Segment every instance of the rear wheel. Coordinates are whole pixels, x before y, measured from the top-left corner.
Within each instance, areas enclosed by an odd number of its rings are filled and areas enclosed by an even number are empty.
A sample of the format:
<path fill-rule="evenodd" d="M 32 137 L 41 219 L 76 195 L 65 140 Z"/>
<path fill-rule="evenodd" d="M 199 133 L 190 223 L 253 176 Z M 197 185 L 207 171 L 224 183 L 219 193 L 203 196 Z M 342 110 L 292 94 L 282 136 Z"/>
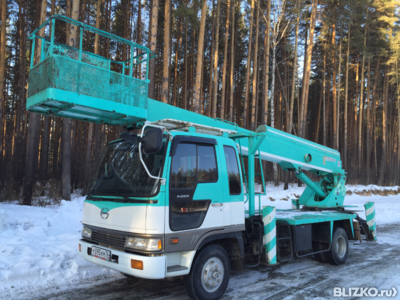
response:
<path fill-rule="evenodd" d="M 313 242 L 313 251 L 316 252 L 323 251 L 325 252 L 315 253 L 314 255 L 316 259 L 320 262 L 325 263 L 330 262 L 331 258 L 331 252 L 329 251 L 325 251 L 323 250 L 327 250 L 329 246 L 329 244 L 320 242 Z"/>
<path fill-rule="evenodd" d="M 340 227 L 338 227 L 335 231 L 333 235 L 332 242 L 331 251 L 331 262 L 334 264 L 339 265 L 344 264 L 347 258 L 348 254 L 349 245 L 348 242 L 348 238 L 346 233 L 344 229 Z"/>
<path fill-rule="evenodd" d="M 190 298 L 198 300 L 209 299 L 219 299 L 224 293 L 229 282 L 230 272 L 230 265 L 229 258 L 226 252 L 222 247 L 215 245 L 211 245 L 202 250 L 193 263 L 191 271 L 185 278 L 185 287 Z"/>

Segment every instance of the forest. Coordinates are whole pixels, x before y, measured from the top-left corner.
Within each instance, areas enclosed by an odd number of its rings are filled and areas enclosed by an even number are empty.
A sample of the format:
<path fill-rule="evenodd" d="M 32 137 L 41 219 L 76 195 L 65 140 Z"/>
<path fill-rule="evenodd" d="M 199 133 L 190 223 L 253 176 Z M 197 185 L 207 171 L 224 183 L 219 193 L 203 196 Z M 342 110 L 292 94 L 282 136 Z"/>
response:
<path fill-rule="evenodd" d="M 31 205 L 32 197 L 45 196 L 69 200 L 73 191 L 79 189 L 84 195 L 90 188 L 90 182 L 106 144 L 118 138 L 123 128 L 36 114 L 25 109 L 26 104 L 32 40 L 28 39 L 29 34 L 54 13 L 67 16 L 148 47 L 156 56 L 150 63 L 150 98 L 215 118 L 220 118 L 252 130 L 264 124 L 340 151 L 344 168 L 348 174 L 348 183 L 359 184 L 400 185 L 400 93 L 398 63 L 400 59 L 399 1 L 395 0 L 245 0 L 29 0 L 1 0 L 0 81 L 0 200 L 23 200 L 23 204 Z M 81 40 L 85 48 L 97 54 L 117 60 L 126 60 L 130 55 L 125 48 L 87 32 Z M 272 164 L 265 163 L 264 168 L 266 181 L 298 182 L 295 177 L 280 170 L 274 172 Z M 57 39 L 69 40 L 70 30 L 57 29 Z"/>

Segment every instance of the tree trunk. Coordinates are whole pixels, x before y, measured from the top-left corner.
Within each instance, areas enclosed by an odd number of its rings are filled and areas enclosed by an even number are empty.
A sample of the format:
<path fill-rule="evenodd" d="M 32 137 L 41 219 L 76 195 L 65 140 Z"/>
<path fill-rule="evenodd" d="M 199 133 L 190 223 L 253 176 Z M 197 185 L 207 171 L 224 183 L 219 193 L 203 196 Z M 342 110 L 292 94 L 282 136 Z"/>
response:
<path fill-rule="evenodd" d="M 62 137 L 61 141 L 62 153 L 62 198 L 65 200 L 71 200 L 71 120 L 63 117 Z M 68 36 L 67 45 L 73 47 L 78 47 L 78 38 L 77 40 L 78 27 L 71 24 L 70 29 Z M 74 0 L 73 2 L 71 19 L 78 20 L 79 15 L 79 0 Z M 99 48 L 98 44 L 99 43 L 95 44 L 95 50 Z"/>
<path fill-rule="evenodd" d="M 293 65 L 292 86 L 291 94 L 290 107 L 290 111 L 289 118 L 288 133 L 292 133 L 293 127 L 293 119 L 295 88 L 295 83 L 297 68 L 298 43 L 299 26 L 300 20 L 300 0 L 297 0 L 296 3 L 297 17 L 295 33 L 295 39 L 294 60 Z"/>
<path fill-rule="evenodd" d="M 327 125 L 326 118 L 326 51 L 326 43 L 324 43 L 324 49 L 323 68 L 323 87 L 322 85 L 323 93 L 322 99 L 323 103 L 323 145 L 326 146 L 327 146 L 327 136 L 326 123 Z"/>
<path fill-rule="evenodd" d="M 123 22 L 123 38 L 129 40 L 130 40 L 130 33 L 129 18 L 130 14 L 129 3 L 131 1 L 126 0 L 122 0 L 121 2 L 126 7 L 123 11 L 123 18 L 122 16 Z M 122 61 L 126 61 L 128 58 L 128 45 L 124 44 L 122 44 Z M 126 75 L 127 68 L 125 71 L 122 65 L 120 65 L 122 74 Z M 99 6 L 101 10 L 101 6 L 102 0 L 100 0 Z M 100 130 L 96 130 L 96 134 L 98 134 Z M 95 126 L 97 127 L 96 129 L 100 126 Z"/>
<path fill-rule="evenodd" d="M 322 101 L 323 89 L 321 89 L 320 94 L 320 98 L 318 110 L 317 124 L 316 129 L 315 140 L 314 138 L 316 144 L 317 142 L 318 144 L 319 137 L 319 133 L 320 123 L 321 113 Z"/>
<path fill-rule="evenodd" d="M 157 38 L 158 18 L 159 0 L 152 0 L 151 22 L 150 24 L 151 26 L 150 32 L 151 29 L 150 48 L 151 52 L 156 53 L 157 51 Z M 155 91 L 155 59 L 151 59 L 149 65 L 149 77 L 150 81 L 148 89 L 148 97 L 154 99 Z"/>
<path fill-rule="evenodd" d="M 370 90 L 371 84 L 371 78 L 370 74 L 371 70 L 370 66 L 371 58 L 372 57 L 368 56 L 367 75 L 367 98 L 366 96 L 367 102 L 367 113 L 366 120 L 367 124 L 366 129 L 366 172 L 365 183 L 368 184 L 370 183 L 370 163 L 371 165 L 370 157 L 371 159 L 370 152 L 370 144 L 371 122 L 370 118 L 371 102 L 371 98 L 370 100 L 371 92 L 371 88 Z"/>
<path fill-rule="evenodd" d="M 235 0 L 232 0 L 232 21 L 231 42 L 231 51 L 230 75 L 230 100 L 229 109 L 230 107 L 229 114 L 229 118 L 230 122 L 233 122 L 234 118 L 233 117 L 234 97 L 234 66 L 235 50 L 234 46 L 235 38 Z"/>
<path fill-rule="evenodd" d="M 267 124 L 268 116 L 268 103 L 269 95 L 268 97 L 269 75 L 269 61 L 270 39 L 270 0 L 267 0 L 267 6 L 266 25 L 264 41 L 264 73 L 263 80 L 265 88 L 264 90 L 263 101 L 262 123 L 266 125 Z"/>
<path fill-rule="evenodd" d="M 48 179 L 48 160 L 49 146 L 50 122 L 50 118 L 47 116 L 45 116 L 44 121 L 43 137 L 42 141 L 41 152 L 40 158 L 41 156 L 41 174 L 40 178 L 43 185 Z"/>
<path fill-rule="evenodd" d="M 337 106 L 337 92 L 336 88 L 337 78 L 335 60 L 335 42 L 336 34 L 335 17 L 336 13 L 334 10 L 333 14 L 332 34 L 331 45 L 331 49 L 332 71 L 332 96 L 333 112 L 332 116 L 333 120 L 333 148 L 337 150 L 338 150 L 337 137 L 338 134 L 337 129 L 337 113 L 338 115 Z M 336 8 L 333 9 L 335 10 Z"/>
<path fill-rule="evenodd" d="M 300 136 L 304 138 L 305 136 L 306 117 L 307 115 L 308 99 L 309 85 L 312 54 L 313 43 L 314 33 L 315 29 L 316 15 L 318 0 L 313 0 L 313 2 L 310 23 L 310 28 L 309 32 L 308 43 L 305 65 L 305 75 L 303 79 L 302 100 L 300 118 L 301 116 L 300 125 Z"/>
<path fill-rule="evenodd" d="M 226 83 L 226 76 L 227 70 L 228 54 L 227 56 L 229 37 L 229 32 L 230 12 L 230 0 L 227 0 L 227 9 L 226 13 L 227 17 L 225 27 L 225 38 L 223 62 L 222 75 L 221 99 L 220 119 L 225 119 L 225 103 Z"/>
<path fill-rule="evenodd" d="M 190 102 L 190 111 L 193 111 L 194 103 L 195 84 L 194 84 L 196 79 L 195 68 L 195 51 L 194 47 L 196 39 L 195 37 L 196 33 L 196 30 L 193 30 L 192 40 L 191 55 L 190 53 L 191 59 L 191 63 L 190 80 L 189 80 L 191 88 L 190 89 L 189 104 Z"/>
<path fill-rule="evenodd" d="M 25 108 L 25 104 L 26 94 L 25 89 L 26 83 L 26 79 L 25 75 L 26 71 L 26 42 L 25 38 L 26 32 L 25 23 L 26 5 L 26 1 L 20 1 L 19 6 L 18 22 L 19 24 L 19 38 L 20 42 L 19 61 L 19 94 L 18 109 L 17 114 L 14 118 L 15 124 L 14 143 L 13 141 L 14 149 L 12 160 L 13 162 L 13 179 L 20 181 L 21 178 L 19 174 L 22 170 L 18 167 L 22 165 L 23 152 L 22 127 L 23 125 L 22 118 Z"/>
<path fill-rule="evenodd" d="M 341 59 L 342 53 L 342 40 L 343 28 L 343 24 L 341 21 L 340 26 L 340 33 L 339 46 L 338 65 L 338 81 L 337 92 L 336 111 L 336 140 L 337 150 L 339 150 L 339 133 L 340 113 L 340 98 L 341 78 L 341 65 L 342 57 Z"/>
<path fill-rule="evenodd" d="M 388 134 L 387 136 L 388 129 L 387 131 L 388 125 L 388 94 L 389 84 L 388 65 L 386 65 L 386 67 L 384 77 L 384 84 L 383 97 L 382 102 L 383 100 L 382 121 L 382 153 L 381 157 L 382 157 L 380 166 L 379 179 L 378 184 L 381 186 L 385 185 L 385 176 L 387 161 L 387 154 Z"/>
<path fill-rule="evenodd" d="M 86 149 L 85 162 L 85 175 L 84 188 L 84 192 L 87 193 L 89 192 L 88 181 L 90 180 L 91 172 L 91 168 L 92 164 L 91 163 L 92 143 L 93 137 L 94 125 L 93 123 L 89 123 L 89 124 Z M 98 8 L 96 18 L 96 28 L 99 28 L 100 24 L 100 5 L 98 5 Z M 95 42 L 95 46 L 94 51 L 95 54 L 99 54 L 99 50 L 98 43 Z M 99 41 L 99 36 L 95 33 L 95 40 Z M 96 129 L 97 133 L 99 130 L 97 127 Z"/>
<path fill-rule="evenodd" d="M 218 54 L 219 46 L 218 48 L 219 42 L 219 26 L 220 20 L 219 22 L 220 1 L 222 0 L 217 0 L 217 6 L 216 19 L 215 17 L 216 23 L 215 40 L 214 61 L 214 74 L 213 95 L 213 100 L 212 117 L 216 119 L 217 113 L 217 105 L 218 85 Z"/>
<path fill-rule="evenodd" d="M 97 0 L 96 18 L 96 28 L 100 28 L 100 25 L 101 5 L 103 1 L 101 0 L 99 0 L 98 2 Z M 98 54 L 99 52 L 99 40 L 100 36 L 97 34 L 95 34 L 94 51 L 94 53 Z"/>
<path fill-rule="evenodd" d="M 48 179 L 48 169 L 49 161 L 48 163 L 49 155 L 49 148 L 50 126 L 50 117 L 48 116 L 44 116 L 44 127 L 42 143 L 41 150 L 41 156 L 40 154 L 41 160 L 40 159 L 41 165 L 41 175 L 40 177 L 43 185 Z M 55 0 L 51 0 L 51 15 L 54 15 L 55 11 Z M 51 33 L 51 26 L 50 28 L 50 35 Z M 25 70 L 25 65 L 24 68 Z"/>
<path fill-rule="evenodd" d="M 367 11 L 365 24 L 364 41 L 364 48 L 362 60 L 361 71 L 360 95 L 359 98 L 359 110 L 358 143 L 358 161 L 357 172 L 361 177 L 362 169 L 363 169 L 361 164 L 362 158 L 362 141 L 363 133 L 362 135 L 363 119 L 364 97 L 363 99 L 364 87 L 365 84 L 364 79 L 364 74 L 366 47 L 367 28 L 368 10 L 368 5 L 367 7 Z"/>
<path fill-rule="evenodd" d="M 204 50 L 204 40 L 205 22 L 207 10 L 207 1 L 204 1 L 203 7 L 201 13 L 200 29 L 199 36 L 197 56 L 196 79 L 195 91 L 194 108 L 194 112 L 197 113 L 201 113 L 200 108 L 201 86 L 202 72 L 203 68 Z"/>
<path fill-rule="evenodd" d="M 274 110 L 275 90 L 275 86 L 276 58 L 276 51 L 277 43 L 276 38 L 277 38 L 275 34 L 273 34 L 273 44 L 272 51 L 273 49 L 272 69 L 272 73 L 271 94 L 271 127 L 273 128 L 275 127 Z M 273 163 L 273 164 L 274 183 L 276 187 L 279 183 L 278 171 L 277 167 L 277 163 Z"/>
<path fill-rule="evenodd" d="M 380 56 L 378 56 L 377 66 L 374 73 L 375 80 L 373 89 L 372 100 L 372 116 L 373 114 L 372 120 L 373 124 L 372 126 L 374 142 L 373 152 L 374 154 L 374 180 L 377 175 L 377 168 L 378 170 L 377 163 L 377 143 L 376 122 L 376 109 L 378 105 L 378 94 L 377 87 L 380 77 Z"/>
<path fill-rule="evenodd" d="M 91 155 L 93 136 L 93 123 L 89 123 L 89 125 L 87 137 L 87 141 L 85 159 L 85 173 L 84 188 L 84 192 L 87 194 L 89 191 L 90 186 L 89 185 L 88 187 L 91 174 Z"/>
<path fill-rule="evenodd" d="M 187 109 L 187 104 L 188 86 L 188 61 L 187 54 L 188 36 L 187 34 L 188 30 L 188 23 L 186 18 L 185 27 L 185 47 L 184 64 L 185 68 L 184 87 L 184 93 L 182 98 L 183 105 L 180 106 L 182 107 L 182 106 L 184 107 L 182 108 Z"/>
<path fill-rule="evenodd" d="M 353 129 L 354 133 L 354 138 L 350 140 L 353 141 L 352 145 L 353 153 L 352 157 L 353 165 L 353 169 L 357 170 L 357 164 L 356 166 L 357 158 L 356 160 L 357 154 L 357 145 L 358 137 L 357 139 L 358 130 L 357 126 L 358 122 L 358 116 L 357 112 L 359 105 L 357 101 L 358 97 L 359 85 L 359 57 L 357 54 L 356 60 L 355 75 L 356 83 L 355 81 L 356 86 L 355 97 L 354 96 L 355 101 L 354 110 L 354 125 Z"/>
<path fill-rule="evenodd" d="M 111 26 L 112 18 L 111 20 L 112 4 L 112 0 L 109 0 L 108 3 L 108 9 L 107 14 L 108 12 L 108 16 L 107 21 L 108 19 L 107 26 L 107 32 L 111 32 Z M 110 50 L 109 52 L 110 46 L 110 39 L 106 39 L 106 54 L 108 59 L 110 56 Z M 139 69 L 141 68 L 139 64 Z"/>
<path fill-rule="evenodd" d="M 257 1 L 256 19 L 255 34 L 255 46 L 254 50 L 253 69 L 253 90 L 252 94 L 251 113 L 251 127 L 254 132 L 256 128 L 256 118 L 257 120 L 256 112 L 257 100 L 256 102 L 257 96 L 257 87 L 258 61 L 257 62 L 258 56 L 258 38 L 259 34 L 258 33 L 259 25 L 260 3 L 260 1 Z"/>
<path fill-rule="evenodd" d="M 399 174 L 400 166 L 400 95 L 399 76 L 398 71 L 399 73 L 398 67 L 398 63 L 396 59 L 395 68 L 396 75 L 397 97 L 397 110 L 398 118 L 397 123 L 398 128 L 397 143 L 397 155 L 398 153 L 397 160 L 397 182 L 399 182 L 400 180 L 400 172 Z M 399 49 L 396 49 L 396 53 L 398 50 Z"/>
<path fill-rule="evenodd" d="M 142 18 L 141 14 L 142 6 L 141 0 L 138 0 L 138 12 L 137 31 L 137 42 L 140 46 L 142 43 L 142 22 Z M 138 78 L 141 79 L 142 77 L 141 64 L 139 64 L 138 67 Z M 139 48 L 138 51 L 139 56 L 142 52 Z M 106 52 L 109 53 L 109 51 Z M 108 38 L 107 40 L 109 40 Z"/>
<path fill-rule="evenodd" d="M 60 131 L 61 127 L 61 119 L 59 118 L 53 117 L 53 125 L 55 122 L 53 133 L 54 142 L 53 143 L 53 152 L 52 171 L 52 176 L 57 179 L 59 179 L 59 170 L 58 166 L 59 150 Z"/>
<path fill-rule="evenodd" d="M 271 94 L 271 127 L 274 128 L 275 126 L 274 106 L 275 90 L 275 80 L 276 74 L 275 76 L 276 70 L 276 41 L 274 36 L 273 40 L 273 44 L 272 51 L 273 49 L 272 68 L 272 73 Z"/>
<path fill-rule="evenodd" d="M 347 48 L 346 69 L 346 73 L 345 90 L 344 111 L 344 149 L 343 147 L 344 156 L 343 161 L 344 161 L 343 165 L 347 168 L 347 145 L 348 125 L 348 103 L 347 105 L 348 99 L 348 94 L 349 66 L 349 58 L 350 40 L 351 34 L 350 36 L 351 23 L 351 19 L 349 23 L 348 36 L 347 38 L 348 42 Z"/>
<path fill-rule="evenodd" d="M 6 33 L 7 14 L 6 16 L 7 8 L 7 0 L 2 0 L 1 13 L 1 18 L 2 22 L 1 27 L 0 53 L 0 169 L 3 169 L 3 135 L 4 131 L 3 126 L 3 116 L 4 96 L 5 92 L 4 91 L 5 65 L 5 61 L 6 37 L 7 31 Z"/>
<path fill-rule="evenodd" d="M 207 116 L 211 116 L 212 101 L 213 97 L 212 98 L 213 92 L 213 67 L 215 51 L 215 29 L 214 31 L 215 25 L 215 0 L 213 0 L 212 22 L 211 39 L 210 61 L 209 74 L 209 97 L 207 111 Z"/>
<path fill-rule="evenodd" d="M 174 77 L 173 96 L 173 105 L 176 106 L 177 106 L 177 96 L 178 78 L 178 64 L 179 58 L 178 60 L 179 54 L 179 52 L 182 39 L 181 35 L 182 27 L 182 21 L 183 20 L 179 19 L 178 26 L 178 35 L 176 47 L 175 56 L 175 60 Z"/>
<path fill-rule="evenodd" d="M 164 40 L 163 63 L 163 67 L 162 88 L 162 92 L 161 96 L 163 104 L 164 103 L 168 103 L 169 101 L 169 67 L 170 45 L 170 31 L 171 9 L 171 0 L 166 0 L 165 3 L 164 29 Z"/>
<path fill-rule="evenodd" d="M 23 205 L 31 205 L 32 197 L 32 189 L 34 181 L 35 170 L 37 166 L 38 158 L 39 135 L 40 135 L 39 129 L 40 127 L 40 115 L 32 112 L 29 112 L 28 144 L 26 156 L 25 169 L 24 194 Z M 41 0 L 41 9 L 37 11 L 40 12 L 39 19 L 39 24 L 42 24 L 45 20 L 46 16 L 47 4 L 47 0 Z M 40 59 L 41 40 L 39 40 L 36 47 L 35 52 L 35 60 L 36 64 L 39 63 Z M 44 27 L 39 32 L 39 36 L 44 36 Z M 0 68 L 3 68 L 4 62 L 0 60 Z M 3 8 L 2 14 L 6 13 Z M 3 40 L 3 33 L 2 38 Z"/>
<path fill-rule="evenodd" d="M 247 126 L 247 120 L 248 114 L 247 110 L 249 101 L 250 78 L 251 65 L 252 45 L 252 40 L 253 22 L 254 4 L 254 0 L 251 0 L 251 15 L 250 20 L 249 39 L 248 52 L 246 70 L 246 77 L 245 98 L 244 102 L 243 123 L 243 127 L 246 128 Z"/>

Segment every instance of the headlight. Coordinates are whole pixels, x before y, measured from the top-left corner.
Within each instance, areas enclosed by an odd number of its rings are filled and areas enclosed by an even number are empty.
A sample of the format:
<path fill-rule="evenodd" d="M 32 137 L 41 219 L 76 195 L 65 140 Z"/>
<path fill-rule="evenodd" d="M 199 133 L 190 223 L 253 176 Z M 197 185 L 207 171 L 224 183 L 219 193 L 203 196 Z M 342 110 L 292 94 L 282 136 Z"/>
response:
<path fill-rule="evenodd" d="M 162 241 L 159 239 L 142 238 L 134 237 L 127 237 L 125 245 L 125 247 L 141 250 L 150 251 L 157 251 L 162 249 Z"/>
<path fill-rule="evenodd" d="M 92 231 L 91 229 L 87 227 L 83 227 L 82 234 L 83 237 L 91 238 Z"/>

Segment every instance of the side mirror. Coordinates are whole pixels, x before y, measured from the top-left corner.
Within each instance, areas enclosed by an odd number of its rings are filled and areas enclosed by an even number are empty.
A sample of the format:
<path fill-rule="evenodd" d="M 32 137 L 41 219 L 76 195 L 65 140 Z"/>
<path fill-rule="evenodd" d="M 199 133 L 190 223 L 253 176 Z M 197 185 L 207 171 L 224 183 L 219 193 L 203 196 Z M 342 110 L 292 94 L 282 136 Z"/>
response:
<path fill-rule="evenodd" d="M 162 146 L 162 142 L 163 132 L 160 128 L 149 127 L 151 128 L 146 129 L 146 130 L 143 137 L 139 139 L 139 143 L 140 141 L 142 143 L 142 147 L 143 153 L 147 155 L 154 154 L 158 153 L 161 150 Z"/>

